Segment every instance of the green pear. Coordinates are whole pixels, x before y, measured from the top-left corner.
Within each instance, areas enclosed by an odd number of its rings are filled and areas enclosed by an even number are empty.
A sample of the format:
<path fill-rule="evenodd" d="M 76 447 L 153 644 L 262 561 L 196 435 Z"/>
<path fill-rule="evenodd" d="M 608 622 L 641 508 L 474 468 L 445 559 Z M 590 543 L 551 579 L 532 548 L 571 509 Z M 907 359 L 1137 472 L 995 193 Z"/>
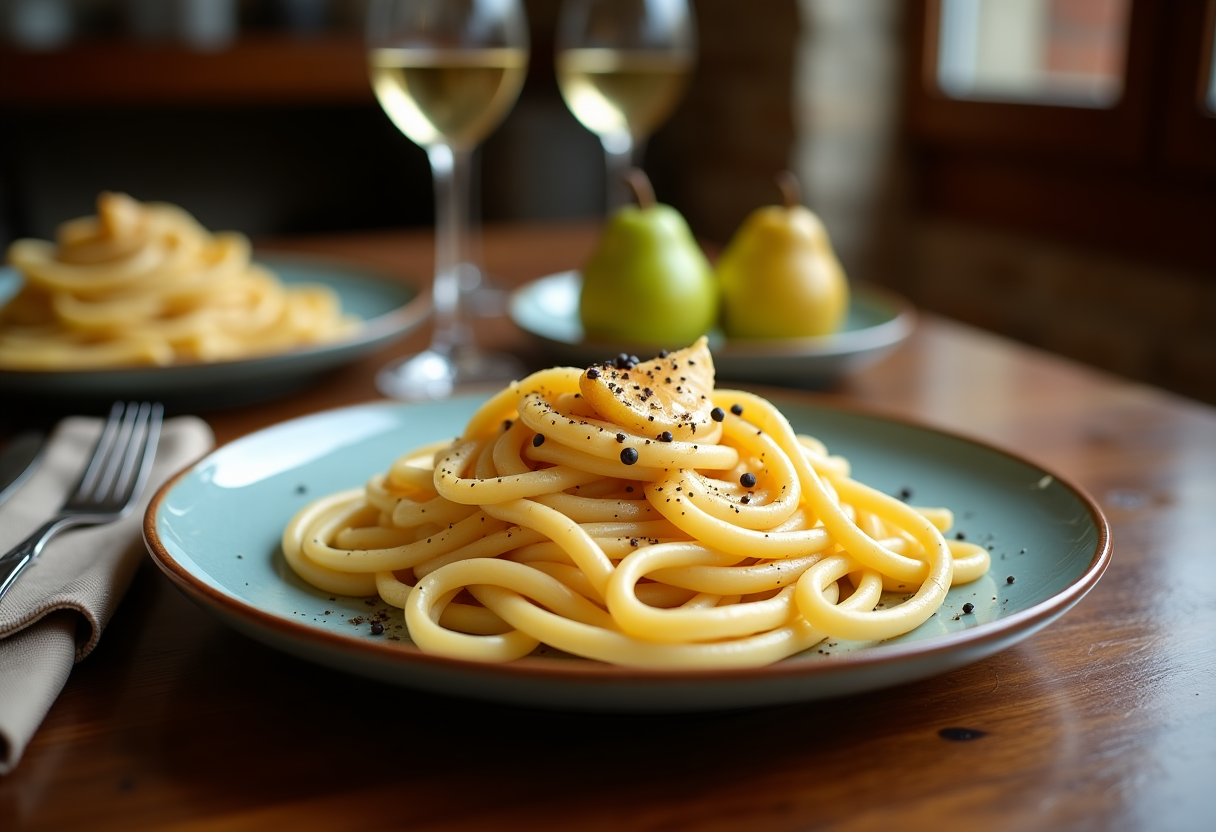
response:
<path fill-rule="evenodd" d="M 787 172 L 779 177 L 785 205 L 757 208 L 738 229 L 715 264 L 722 297 L 721 327 L 728 339 L 786 338 L 829 335 L 841 329 L 849 308 L 849 285 L 821 220 L 799 202 L 796 179 Z"/>
<path fill-rule="evenodd" d="M 681 214 L 670 206 L 655 202 L 648 181 L 640 171 L 631 171 L 630 180 L 640 204 L 622 207 L 609 218 L 596 250 L 581 270 L 583 281 L 578 311 L 587 339 L 668 347 L 689 345 L 715 325 L 718 312 L 718 292 L 713 269 Z"/>

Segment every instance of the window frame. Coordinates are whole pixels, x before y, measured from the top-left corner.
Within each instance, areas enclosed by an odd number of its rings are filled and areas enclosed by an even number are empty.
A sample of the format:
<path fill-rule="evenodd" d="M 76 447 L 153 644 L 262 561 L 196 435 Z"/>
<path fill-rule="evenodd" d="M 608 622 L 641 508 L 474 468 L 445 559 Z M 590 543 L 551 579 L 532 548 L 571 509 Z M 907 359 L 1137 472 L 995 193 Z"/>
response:
<path fill-rule="evenodd" d="M 1179 42 L 1172 66 L 1171 101 L 1168 111 L 1169 118 L 1165 154 L 1170 165 L 1177 168 L 1216 174 L 1216 109 L 1209 108 L 1207 98 L 1212 81 L 1212 68 L 1213 56 L 1216 51 L 1216 0 L 1207 0 L 1202 17 L 1192 12 L 1190 20 L 1199 22 L 1207 36 L 1200 40 L 1190 37 Z M 1188 84 L 1193 85 L 1188 93 Z"/>
<path fill-rule="evenodd" d="M 914 0 L 908 22 L 904 131 L 913 162 L 913 207 L 922 213 L 994 224 L 1070 242 L 1211 270 L 1216 278 L 1216 247 L 1211 241 L 1216 224 L 1216 118 L 1205 114 L 1202 102 L 1207 86 L 1216 0 L 1183 0 L 1167 3 L 1131 0 L 1122 97 L 1110 109 L 952 99 L 937 89 L 937 55 L 941 0 Z"/>

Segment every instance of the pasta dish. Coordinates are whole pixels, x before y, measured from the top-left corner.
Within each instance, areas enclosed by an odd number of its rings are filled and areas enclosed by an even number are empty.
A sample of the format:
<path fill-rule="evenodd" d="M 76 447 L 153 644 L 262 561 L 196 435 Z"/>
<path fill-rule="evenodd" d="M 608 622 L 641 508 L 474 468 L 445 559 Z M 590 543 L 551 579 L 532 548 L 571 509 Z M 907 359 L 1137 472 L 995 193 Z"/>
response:
<path fill-rule="evenodd" d="M 849 463 L 811 436 L 797 434 L 772 402 L 749 392 L 715 388 L 712 358 L 704 337 L 692 346 L 642 363 L 626 357 L 582 370 L 564 367 L 543 370 L 512 384 L 480 406 L 457 439 L 410 449 L 360 487 L 326 496 L 302 508 L 283 531 L 282 547 L 287 563 L 303 580 L 328 593 L 377 596 L 402 610 L 410 638 L 424 652 L 487 662 L 515 661 L 543 645 L 582 657 L 625 666 L 687 669 L 763 666 L 829 639 L 882 640 L 913 630 L 938 610 L 952 585 L 976 580 L 989 568 L 989 552 L 979 545 L 944 537 L 954 518 L 946 508 L 917 508 L 851 478 Z"/>
<path fill-rule="evenodd" d="M 341 311 L 337 295 L 324 285 L 285 286 L 275 274 L 251 261 L 250 240 L 235 232 L 211 234 L 183 209 L 164 203 L 141 203 L 124 194 L 104 193 L 97 200 L 97 214 L 61 224 L 55 242 L 33 239 L 16 240 L 8 249 L 8 260 L 25 279 L 22 288 L 0 311 L 0 370 L 70 370 L 222 361 L 281 352 L 343 337 L 359 324 Z"/>

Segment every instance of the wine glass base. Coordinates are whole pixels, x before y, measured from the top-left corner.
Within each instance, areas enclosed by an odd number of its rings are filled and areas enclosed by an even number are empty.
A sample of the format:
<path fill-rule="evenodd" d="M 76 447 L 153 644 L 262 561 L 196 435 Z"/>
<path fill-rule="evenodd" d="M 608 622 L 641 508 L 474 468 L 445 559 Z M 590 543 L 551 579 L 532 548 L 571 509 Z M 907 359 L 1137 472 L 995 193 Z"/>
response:
<path fill-rule="evenodd" d="M 432 349 L 392 362 L 381 369 L 376 376 L 376 386 L 381 393 L 391 398 L 408 401 L 441 399 L 451 395 L 459 385 L 497 384 L 504 385 L 523 376 L 525 368 L 522 363 L 512 356 L 504 353 L 462 349 L 448 355 Z"/>

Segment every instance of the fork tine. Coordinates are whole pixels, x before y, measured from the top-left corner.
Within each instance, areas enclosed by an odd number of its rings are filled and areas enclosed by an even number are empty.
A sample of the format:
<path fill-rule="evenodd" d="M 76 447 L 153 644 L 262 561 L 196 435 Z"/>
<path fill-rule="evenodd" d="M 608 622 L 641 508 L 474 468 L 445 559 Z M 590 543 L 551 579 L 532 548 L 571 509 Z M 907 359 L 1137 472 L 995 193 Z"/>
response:
<path fill-rule="evenodd" d="M 123 402 L 116 402 L 112 405 L 105 427 L 94 448 L 89 462 L 77 485 L 73 490 L 69 499 L 80 500 L 93 493 L 97 482 L 104 472 L 114 446 L 114 441 L 121 426 L 124 409 Z"/>
<path fill-rule="evenodd" d="M 136 420 L 139 415 L 138 405 L 132 402 L 127 404 L 117 431 L 114 435 L 112 447 L 108 451 L 106 463 L 102 474 L 89 493 L 84 495 L 88 501 L 97 504 L 104 502 L 114 491 L 120 473 L 124 465 L 124 459 L 133 439 L 136 426 Z"/>
<path fill-rule="evenodd" d="M 109 417 L 84 473 L 67 502 L 81 509 L 101 507 L 120 507 L 142 488 L 157 446 L 164 408 L 158 403 L 117 402 L 113 405 Z"/>
<path fill-rule="evenodd" d="M 133 494 L 140 491 L 149 473 L 158 442 L 163 413 L 162 404 L 144 402 L 139 404 L 138 412 L 132 427 L 131 439 L 127 447 L 113 490 L 115 500 L 125 504 Z"/>

